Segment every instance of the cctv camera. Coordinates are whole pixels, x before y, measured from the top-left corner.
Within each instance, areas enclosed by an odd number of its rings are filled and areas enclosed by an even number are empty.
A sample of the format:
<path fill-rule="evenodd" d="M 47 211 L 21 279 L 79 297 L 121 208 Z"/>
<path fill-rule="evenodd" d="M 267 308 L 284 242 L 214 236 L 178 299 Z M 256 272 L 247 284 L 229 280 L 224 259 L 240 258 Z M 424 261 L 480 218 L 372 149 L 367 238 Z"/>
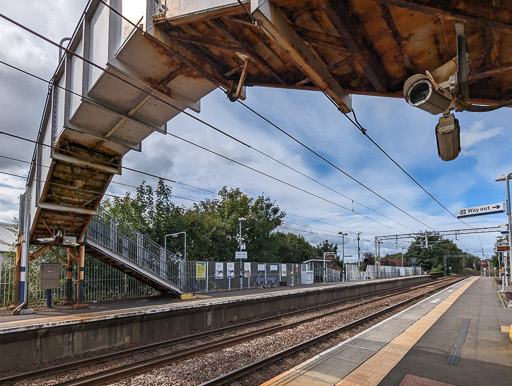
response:
<path fill-rule="evenodd" d="M 439 118 L 439 122 L 435 129 L 439 157 L 444 161 L 450 161 L 456 158 L 460 152 L 460 126 L 458 121 L 453 114 L 446 114 Z"/>
<path fill-rule="evenodd" d="M 406 102 L 413 106 L 417 107 L 430 113 L 436 115 L 444 112 L 448 109 L 453 98 L 450 92 L 433 84 L 431 80 L 426 75 L 416 74 L 407 79 L 404 85 L 403 91 Z"/>

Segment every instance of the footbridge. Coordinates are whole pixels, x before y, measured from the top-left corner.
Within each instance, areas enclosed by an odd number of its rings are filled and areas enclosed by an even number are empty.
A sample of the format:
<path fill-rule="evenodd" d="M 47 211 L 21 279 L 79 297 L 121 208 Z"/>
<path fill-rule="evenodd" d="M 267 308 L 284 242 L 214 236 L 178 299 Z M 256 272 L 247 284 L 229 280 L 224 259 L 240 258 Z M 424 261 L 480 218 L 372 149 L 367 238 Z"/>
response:
<path fill-rule="evenodd" d="M 142 151 L 142 141 L 153 133 L 166 134 L 166 123 L 187 109 L 199 112 L 201 99 L 216 88 L 223 90 L 232 102 L 245 97 L 245 87 L 258 86 L 322 91 L 343 114 L 351 111 L 351 94 L 358 94 L 396 97 L 401 95 L 404 82 L 411 75 L 441 68 L 458 54 L 455 24 L 464 24 L 473 71 L 463 79 L 469 90 L 469 100 L 490 103 L 506 100 L 512 88 L 510 73 L 512 53 L 506 49 L 512 30 L 512 10 L 484 5 L 473 1 L 343 0 L 195 0 L 91 0 L 61 57 L 49 89 L 25 193 L 20 204 L 20 236 L 17 255 L 18 303 L 23 306 L 27 298 L 27 263 L 52 246 L 62 246 L 80 266 L 79 284 L 83 279 L 83 266 L 86 249 L 94 256 L 142 280 L 160 290 L 180 293 L 188 291 L 178 265 L 163 251 L 144 248 L 141 239 L 118 236 L 112 225 L 97 218 L 100 203 L 113 177 L 122 173 L 122 158 L 130 151 Z M 29 245 L 40 245 L 35 252 L 29 253 Z M 80 284 L 77 299 L 82 297 Z"/>

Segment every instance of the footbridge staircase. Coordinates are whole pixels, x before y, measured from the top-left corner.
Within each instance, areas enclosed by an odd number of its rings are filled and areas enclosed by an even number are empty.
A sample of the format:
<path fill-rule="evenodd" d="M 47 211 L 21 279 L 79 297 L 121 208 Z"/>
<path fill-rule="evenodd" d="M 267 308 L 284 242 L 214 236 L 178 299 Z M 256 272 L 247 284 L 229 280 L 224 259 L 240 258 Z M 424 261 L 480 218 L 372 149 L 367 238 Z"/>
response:
<path fill-rule="evenodd" d="M 165 45 L 154 26 L 152 16 L 158 13 L 158 4 L 154 1 L 90 0 L 76 29 L 61 57 L 49 88 L 29 175 L 26 193 L 22 197 L 20 207 L 20 234 L 17 263 L 17 299 L 20 305 L 28 298 L 27 271 L 29 261 L 35 259 L 49 246 L 63 246 L 80 264 L 80 282 L 83 278 L 85 252 L 143 281 L 158 290 L 180 294 L 192 290 L 192 285 L 180 272 L 180 263 L 145 237 L 134 233 L 116 223 L 105 222 L 105 216 L 98 216 L 100 203 L 113 177 L 123 172 L 122 158 L 130 151 L 141 151 L 143 140 L 153 133 L 166 134 L 166 123 L 185 109 L 200 111 L 200 99 L 216 87 L 198 73 L 183 64 L 188 50 L 173 54 L 172 44 Z M 35 253 L 30 254 L 29 245 L 40 245 Z"/>
<path fill-rule="evenodd" d="M 108 214 L 103 213 L 99 216 L 95 216 L 90 223 L 84 238 L 85 252 L 86 254 L 106 263 L 162 292 L 190 293 L 195 291 L 195 281 L 186 275 L 184 261 L 178 256 L 169 252 L 143 234 L 117 220 Z"/>

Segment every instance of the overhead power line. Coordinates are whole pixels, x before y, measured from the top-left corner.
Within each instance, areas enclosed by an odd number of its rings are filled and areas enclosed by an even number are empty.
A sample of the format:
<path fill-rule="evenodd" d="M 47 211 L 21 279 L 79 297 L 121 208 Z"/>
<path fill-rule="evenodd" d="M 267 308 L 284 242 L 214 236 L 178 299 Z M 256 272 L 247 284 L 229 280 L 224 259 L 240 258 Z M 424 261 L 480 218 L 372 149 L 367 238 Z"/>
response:
<path fill-rule="evenodd" d="M 359 185 L 385 202 L 409 217 L 429 228 L 433 230 L 435 229 L 417 218 L 396 205 L 360 181 L 316 151 L 283 129 L 272 121 L 243 102 L 238 99 L 238 103 L 239 103 L 260 118 L 285 135 L 303 147 L 329 165 L 355 182 Z"/>
<path fill-rule="evenodd" d="M 136 169 L 127 167 L 122 165 L 122 169 L 134 172 L 140 174 L 159 179 L 169 182 L 182 185 L 191 188 L 211 193 L 216 195 L 217 192 L 212 191 L 185 183 L 171 179 L 151 173 Z M 29 142 L 53 149 L 57 147 L 46 144 L 37 142 L 37 141 L 28 138 L 4 131 L 0 131 L 0 135 L 4 135 L 21 140 Z M 117 166 L 117 164 L 113 163 L 108 163 L 109 166 Z M 59 149 L 57 150 L 66 152 L 66 149 Z"/>
<path fill-rule="evenodd" d="M 37 163 L 8 156 L 2 155 L 0 155 L 0 159 L 1 158 L 14 161 L 31 165 L 31 164 L 49 169 L 51 167 L 50 166 Z M 111 184 L 114 184 L 129 187 L 136 189 L 139 187 L 134 185 L 115 181 L 111 181 Z M 198 200 L 193 199 L 176 195 L 175 194 L 171 194 L 172 197 L 174 197 L 186 200 L 197 202 Z M 14 175 L 13 173 L 13 176 L 20 177 L 26 179 L 29 177 L 25 177 L 18 175 Z M 101 194 L 101 192 L 92 191 L 88 191 L 94 193 Z M 115 195 L 115 196 L 119 198 L 123 198 L 123 196 Z M 39 182 L 43 182 L 45 181 L 39 180 Z"/>
<path fill-rule="evenodd" d="M 340 204 L 336 203 L 321 196 L 317 195 L 297 186 L 275 177 L 221 154 L 176 135 L 167 132 L 168 135 L 213 154 L 263 175 L 298 190 L 332 204 L 341 208 L 391 229 L 396 230 L 397 229 L 371 218 L 354 210 L 352 210 Z M 216 194 L 216 192 L 209 191 L 205 189 L 197 187 L 153 174 L 124 166 L 121 168 L 156 178 L 160 178 L 167 181 L 206 191 L 210 193 Z M 38 142 L 11 133 L 0 131 L 0 133 L 15 138 L 28 141 L 38 145 Z M 21 69 L 21 72 L 34 77 L 47 83 L 51 83 L 50 82 Z M 18 70 L 18 68 L 0 60 L 0 63 L 4 64 L 14 69 Z M 213 128 L 214 126 L 197 118 L 195 119 Z M 54 85 L 69 92 L 73 92 L 61 86 Z M 55 148 L 50 145 L 44 144 L 40 145 Z M 108 164 L 117 166 L 114 162 Z M 80 96 L 83 98 L 87 99 L 87 97 Z M 66 149 L 58 149 L 62 151 Z M 218 131 L 220 129 L 214 128 Z"/>
<path fill-rule="evenodd" d="M 159 97 L 148 92 L 144 89 L 113 73 L 91 61 L 83 57 L 42 35 L 0 13 L 0 17 L 51 44 L 64 50 L 69 54 L 77 57 L 90 65 L 95 67 L 121 81 L 130 85 L 136 89 L 162 102 L 192 118 L 215 129 L 212 125 L 174 106 L 167 101 Z M 392 204 L 394 206 L 405 214 L 426 226 L 430 227 L 418 219 L 397 207 L 396 205 Z M 387 227 L 395 229 L 391 227 L 352 210 L 355 213 Z M 304 189 L 296 187 L 281 180 L 275 179 L 290 186 L 297 188 L 302 191 L 307 192 Z M 210 150 L 195 144 L 190 141 L 184 140 L 187 142 L 208 151 Z M 334 204 L 336 205 L 350 211 L 350 209 L 338 204 Z M 184 139 L 169 133 L 170 135 L 182 140 Z M 307 193 L 320 198 L 320 196 L 308 192 Z M 211 151 L 215 155 L 223 156 L 218 153 Z M 271 178 L 274 178 L 267 174 L 260 172 L 261 173 Z M 229 157 L 222 156 L 225 158 L 232 161 Z M 256 169 L 248 167 L 252 170 L 258 172 Z M 237 163 L 246 167 L 246 165 L 236 162 Z"/>
<path fill-rule="evenodd" d="M 431 227 L 402 209 L 371 189 L 361 182 L 311 149 L 280 128 L 269 120 L 249 107 L 239 100 L 238 102 L 266 121 L 291 138 L 319 157 L 351 179 L 387 203 L 423 225 L 433 230 L 435 229 Z M 114 13 L 127 22 L 135 29 L 141 30 L 143 32 L 141 28 L 126 17 L 116 9 L 106 2 L 102 0 L 99 1 L 114 12 Z M 192 67 L 227 95 L 227 91 L 213 79 L 196 66 L 192 66 L 192 64 L 187 61 L 185 62 Z M 149 35 L 147 35 L 153 42 L 165 48 L 165 44 Z M 252 15 L 239 0 L 239 3 L 253 21 Z M 199 119 L 187 113 L 186 113 L 187 116 Z M 375 212 L 374 210 L 361 204 L 364 207 Z M 330 97 L 324 92 L 325 95 L 334 103 Z M 388 217 L 376 211 L 377 213 L 387 218 Z M 409 227 L 405 227 L 410 229 Z"/>

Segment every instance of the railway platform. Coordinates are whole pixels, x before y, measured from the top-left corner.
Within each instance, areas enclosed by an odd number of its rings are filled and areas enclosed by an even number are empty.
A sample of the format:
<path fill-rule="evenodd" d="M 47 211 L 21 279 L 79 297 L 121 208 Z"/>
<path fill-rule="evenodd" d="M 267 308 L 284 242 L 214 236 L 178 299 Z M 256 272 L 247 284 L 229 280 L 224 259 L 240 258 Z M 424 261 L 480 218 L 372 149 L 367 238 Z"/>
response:
<path fill-rule="evenodd" d="M 13 316 L 9 311 L 0 311 L 0 349 L 7 350 L 14 355 L 0 357 L 0 370 L 43 362 L 63 357 L 141 342 L 155 340 L 175 336 L 196 330 L 206 329 L 232 322 L 300 309 L 306 307 L 330 302 L 345 298 L 394 289 L 401 286 L 426 283 L 432 281 L 430 276 L 424 275 L 368 281 L 323 284 L 257 289 L 249 289 L 240 291 L 201 293 L 194 299 L 149 298 L 107 302 L 91 303 L 88 309 L 73 310 L 70 306 L 57 306 L 51 309 L 37 308 L 34 314 Z"/>
<path fill-rule="evenodd" d="M 492 277 L 473 277 L 456 284 L 416 304 L 265 383 L 264 386 L 277 385 L 466 385 L 510 385 L 512 381 L 512 343 L 509 335 L 512 322 L 512 308 L 506 308 L 498 294 L 499 289 Z"/>

